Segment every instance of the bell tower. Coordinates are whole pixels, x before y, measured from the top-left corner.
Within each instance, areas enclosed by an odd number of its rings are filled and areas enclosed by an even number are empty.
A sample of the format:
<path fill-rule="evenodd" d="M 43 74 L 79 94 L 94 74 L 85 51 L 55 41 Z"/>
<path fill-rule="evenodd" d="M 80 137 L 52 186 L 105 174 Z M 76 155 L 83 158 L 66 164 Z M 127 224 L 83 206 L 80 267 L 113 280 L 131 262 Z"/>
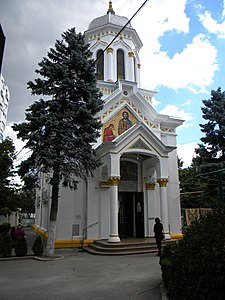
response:
<path fill-rule="evenodd" d="M 116 82 L 120 79 L 135 82 L 140 86 L 140 62 L 138 53 L 142 46 L 142 43 L 136 31 L 129 22 L 127 25 L 119 35 L 109 47 L 108 46 L 118 33 L 129 20 L 125 17 L 116 15 L 113 9 L 112 1 L 109 1 L 109 6 L 106 14 L 93 20 L 89 25 L 88 29 L 85 33 L 86 41 L 90 44 L 90 48 L 93 53 L 93 59 L 98 59 L 96 66 L 98 75 L 98 80 L 106 82 Z"/>

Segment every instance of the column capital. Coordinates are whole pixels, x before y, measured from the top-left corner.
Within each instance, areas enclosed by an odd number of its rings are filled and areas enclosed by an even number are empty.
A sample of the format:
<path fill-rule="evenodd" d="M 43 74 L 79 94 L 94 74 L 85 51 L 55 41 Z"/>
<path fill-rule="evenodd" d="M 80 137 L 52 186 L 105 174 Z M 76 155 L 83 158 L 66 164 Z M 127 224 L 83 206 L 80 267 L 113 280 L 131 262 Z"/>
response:
<path fill-rule="evenodd" d="M 130 57 L 134 57 L 134 52 L 128 52 L 128 56 Z"/>
<path fill-rule="evenodd" d="M 156 182 L 158 182 L 160 187 L 166 187 L 169 180 L 167 179 L 169 178 L 160 178 L 156 180 L 158 181 Z"/>
<path fill-rule="evenodd" d="M 118 186 L 120 179 L 121 178 L 116 176 L 112 176 L 108 178 L 108 180 L 111 186 Z"/>
<path fill-rule="evenodd" d="M 113 48 L 107 48 L 107 53 L 113 53 Z"/>
<path fill-rule="evenodd" d="M 146 183 L 146 190 L 155 190 L 155 187 L 156 183 Z"/>
<path fill-rule="evenodd" d="M 137 64 L 138 69 L 141 69 L 141 64 Z"/>
<path fill-rule="evenodd" d="M 105 180 L 103 181 L 99 181 L 99 187 L 102 188 L 109 188 L 110 187 L 110 183 L 109 180 Z"/>

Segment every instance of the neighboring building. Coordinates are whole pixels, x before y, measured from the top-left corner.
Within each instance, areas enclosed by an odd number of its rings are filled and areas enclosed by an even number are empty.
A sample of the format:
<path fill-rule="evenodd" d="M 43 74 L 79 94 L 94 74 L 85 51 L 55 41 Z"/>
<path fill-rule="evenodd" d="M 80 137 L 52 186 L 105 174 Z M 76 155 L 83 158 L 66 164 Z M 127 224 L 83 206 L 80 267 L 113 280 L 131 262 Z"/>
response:
<path fill-rule="evenodd" d="M 0 23 L 0 74 L 1 72 L 2 64 L 4 51 L 5 41 L 5 37 Z"/>
<path fill-rule="evenodd" d="M 110 0 L 107 14 L 93 20 L 85 33 L 86 40 L 90 45 L 94 60 L 99 57 L 97 64 L 98 78 L 98 86 L 102 93 L 105 102 L 104 107 L 99 116 L 103 124 L 101 137 L 96 145 L 97 156 L 101 159 L 102 165 L 97 169 L 93 178 L 80 182 L 76 191 L 61 188 L 60 192 L 56 239 L 56 247 L 73 247 L 83 238 L 88 240 L 107 239 L 111 242 L 119 242 L 120 238 L 131 237 L 149 237 L 153 236 L 154 217 L 160 217 L 164 226 L 166 238 L 170 238 L 170 233 L 180 233 L 181 224 L 180 200 L 176 144 L 176 128 L 181 125 L 183 121 L 166 115 L 158 114 L 152 106 L 152 98 L 155 92 L 140 88 L 140 62 L 138 54 L 142 43 L 136 31 L 129 23 L 119 36 L 104 53 L 103 51 L 129 19 L 115 14 L 112 8 L 112 4 Z M 50 187 L 46 184 L 49 176 L 41 174 L 40 179 L 40 192 L 37 198 L 36 207 L 36 229 L 40 232 L 47 231 L 50 202 Z"/>
<path fill-rule="evenodd" d="M 7 114 L 9 99 L 9 90 L 7 86 L 1 73 L 1 69 L 2 65 L 3 57 L 4 52 L 5 38 L 1 25 L 0 26 L 0 142 L 3 140 L 6 123 Z"/>

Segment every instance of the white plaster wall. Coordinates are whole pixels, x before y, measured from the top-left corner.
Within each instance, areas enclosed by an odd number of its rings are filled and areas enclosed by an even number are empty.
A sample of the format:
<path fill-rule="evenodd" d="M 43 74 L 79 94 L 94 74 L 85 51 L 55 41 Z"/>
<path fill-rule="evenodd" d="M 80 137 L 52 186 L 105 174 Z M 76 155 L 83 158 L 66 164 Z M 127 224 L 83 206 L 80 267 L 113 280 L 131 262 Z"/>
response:
<path fill-rule="evenodd" d="M 56 239 L 61 240 L 73 239 L 72 232 L 72 224 L 79 224 L 80 229 L 79 236 L 83 235 L 82 234 L 83 216 L 83 206 L 85 194 L 84 191 L 84 184 L 82 180 L 78 185 L 78 190 L 72 190 L 68 188 L 61 188 L 60 193 L 59 203 L 58 210 L 57 222 Z"/>
<path fill-rule="evenodd" d="M 100 233 L 99 235 L 100 229 L 100 199 L 99 184 L 99 180 L 94 178 L 88 180 L 88 201 L 87 206 L 88 210 L 87 219 L 87 238 L 90 239 L 99 239 Z"/>

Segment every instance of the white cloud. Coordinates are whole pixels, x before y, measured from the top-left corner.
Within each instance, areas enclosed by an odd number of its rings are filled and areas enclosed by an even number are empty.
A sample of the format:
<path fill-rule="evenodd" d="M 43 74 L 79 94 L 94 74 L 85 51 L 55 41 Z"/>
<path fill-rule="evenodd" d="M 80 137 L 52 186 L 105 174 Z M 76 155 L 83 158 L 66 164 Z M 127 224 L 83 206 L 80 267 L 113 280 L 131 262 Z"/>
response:
<path fill-rule="evenodd" d="M 184 162 L 183 167 L 186 168 L 190 166 L 192 161 L 192 159 L 195 155 L 195 148 L 199 147 L 198 146 L 198 144 L 194 142 L 186 144 L 179 144 L 177 145 L 177 149 L 178 157 Z"/>
<path fill-rule="evenodd" d="M 193 100 L 189 99 L 184 103 L 179 106 L 188 106 L 193 102 L 191 101 Z"/>
<path fill-rule="evenodd" d="M 189 33 L 189 21 L 190 21 L 185 12 L 185 6 L 188 0 L 173 0 L 173 5 L 171 5 L 171 0 L 160 0 L 162 1 L 155 0 L 151 0 L 146 5 L 132 21 L 133 26 L 137 31 L 141 39 L 144 43 L 144 48 L 153 53 L 159 51 L 161 46 L 159 42 L 159 38 L 163 36 L 167 32 L 171 31 Z M 127 10 L 123 12 L 127 17 Z M 176 7 L 176 9 L 173 8 Z"/>
<path fill-rule="evenodd" d="M 199 18 L 203 25 L 208 31 L 210 33 L 216 34 L 219 38 L 224 39 L 225 39 L 225 21 L 219 23 L 215 20 L 212 18 L 211 13 L 207 11 L 207 12 L 204 13 L 199 15 Z M 225 14 L 225 10 L 224 8 L 223 15 L 224 16 Z"/>
<path fill-rule="evenodd" d="M 180 107 L 173 105 L 169 104 L 160 111 L 160 114 L 163 114 L 179 118 L 186 121 L 179 127 L 179 131 L 180 129 L 181 131 L 182 127 L 191 127 L 195 124 L 192 122 L 191 123 L 188 121 L 192 121 L 194 119 L 192 115 L 186 112 L 182 109 Z"/>
<path fill-rule="evenodd" d="M 24 149 L 22 148 L 26 145 L 25 144 L 22 140 L 18 139 L 17 138 L 15 130 L 14 132 L 11 126 L 13 124 L 8 124 L 10 125 L 6 126 L 5 135 L 6 136 L 10 137 L 13 141 L 16 150 L 17 156 L 15 166 L 17 168 L 21 161 L 27 159 L 29 156 L 29 151 L 28 149 Z"/>
<path fill-rule="evenodd" d="M 156 107 L 160 104 L 160 100 L 159 102 L 155 97 L 152 97 L 152 105 L 156 110 Z"/>
<path fill-rule="evenodd" d="M 176 53 L 171 59 L 164 50 L 154 54 L 148 53 L 149 59 L 145 57 L 146 64 L 143 68 L 142 72 L 146 75 L 142 77 L 146 79 L 144 84 L 145 86 L 151 84 L 152 88 L 162 85 L 175 90 L 179 88 L 186 88 L 196 93 L 201 92 L 206 92 L 206 87 L 213 83 L 214 72 L 218 70 L 218 65 L 216 64 L 217 54 L 217 50 L 202 33 L 193 38 L 192 43 L 186 45 L 186 48 L 180 53 Z M 149 74 L 149 70 L 153 70 L 155 71 Z"/>

